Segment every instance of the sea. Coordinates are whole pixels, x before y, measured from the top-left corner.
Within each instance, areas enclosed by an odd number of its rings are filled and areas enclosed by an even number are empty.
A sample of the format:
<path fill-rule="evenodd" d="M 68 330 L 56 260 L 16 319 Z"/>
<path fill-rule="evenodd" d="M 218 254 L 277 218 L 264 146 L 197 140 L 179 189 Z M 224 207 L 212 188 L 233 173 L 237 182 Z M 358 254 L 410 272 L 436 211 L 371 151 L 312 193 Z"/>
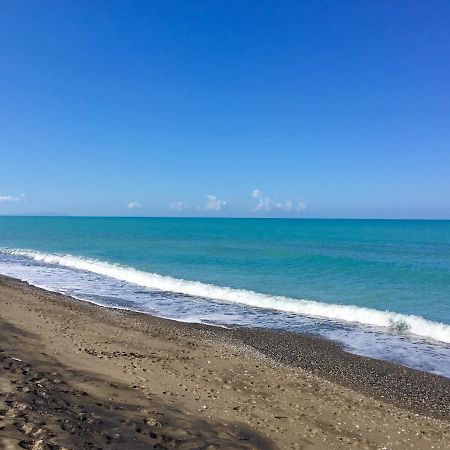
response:
<path fill-rule="evenodd" d="M 238 219 L 206 218 L 4 217 L 0 218 L 0 273 L 26 281 L 31 284 L 103 306 L 131 310 L 184 322 L 195 322 L 224 327 L 238 326 L 267 328 L 316 335 L 336 342 L 349 352 L 389 361 L 450 378 L 450 221 L 398 220 Z"/>

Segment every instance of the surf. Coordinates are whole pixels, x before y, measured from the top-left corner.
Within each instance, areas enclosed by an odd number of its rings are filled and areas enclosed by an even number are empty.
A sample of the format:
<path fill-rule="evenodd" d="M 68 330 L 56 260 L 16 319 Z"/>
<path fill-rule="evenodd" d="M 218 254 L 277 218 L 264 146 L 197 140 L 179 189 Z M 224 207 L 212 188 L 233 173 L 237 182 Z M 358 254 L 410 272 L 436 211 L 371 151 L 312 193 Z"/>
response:
<path fill-rule="evenodd" d="M 419 316 L 398 313 L 357 306 L 322 302 L 320 301 L 265 294 L 249 290 L 218 286 L 197 281 L 192 281 L 143 271 L 135 268 L 113 263 L 66 254 L 46 253 L 32 250 L 3 248 L 0 251 L 6 254 L 25 257 L 38 262 L 94 273 L 149 289 L 186 295 L 199 298 L 244 305 L 252 307 L 279 311 L 292 314 L 385 328 L 391 331 L 403 334 L 411 334 L 445 343 L 450 343 L 450 326 L 445 324 L 432 321 Z"/>

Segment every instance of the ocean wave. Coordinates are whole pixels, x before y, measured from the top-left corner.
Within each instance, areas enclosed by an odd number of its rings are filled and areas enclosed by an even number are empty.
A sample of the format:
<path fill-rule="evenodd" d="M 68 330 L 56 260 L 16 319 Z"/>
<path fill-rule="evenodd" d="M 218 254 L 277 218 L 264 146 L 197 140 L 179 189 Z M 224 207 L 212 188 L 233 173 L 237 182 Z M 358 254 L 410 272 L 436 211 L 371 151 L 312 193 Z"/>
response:
<path fill-rule="evenodd" d="M 232 303 L 236 303 L 253 307 L 268 309 L 301 315 L 387 328 L 400 333 L 408 333 L 446 343 L 450 343 L 450 326 L 445 324 L 431 321 L 419 316 L 409 315 L 349 305 L 325 303 L 312 300 L 298 299 L 281 296 L 269 295 L 247 290 L 231 288 L 159 275 L 120 265 L 71 255 L 53 254 L 30 250 L 14 249 L 0 249 L 2 253 L 29 258 L 36 261 L 90 272 L 147 288 Z"/>

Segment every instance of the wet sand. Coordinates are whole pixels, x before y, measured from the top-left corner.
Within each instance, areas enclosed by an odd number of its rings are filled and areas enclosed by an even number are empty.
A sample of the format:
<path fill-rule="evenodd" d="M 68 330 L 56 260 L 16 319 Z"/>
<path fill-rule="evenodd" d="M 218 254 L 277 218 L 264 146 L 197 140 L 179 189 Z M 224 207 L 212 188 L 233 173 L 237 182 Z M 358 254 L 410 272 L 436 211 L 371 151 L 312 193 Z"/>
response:
<path fill-rule="evenodd" d="M 450 448 L 450 380 L 397 365 L 348 354 L 331 342 L 303 335 L 240 328 L 226 329 L 171 321 L 131 312 L 103 308 L 39 289 L 6 277 L 0 277 L 0 448 L 59 449 L 135 449 L 146 448 L 213 449 L 280 448 L 325 449 L 356 448 L 417 449 Z"/>

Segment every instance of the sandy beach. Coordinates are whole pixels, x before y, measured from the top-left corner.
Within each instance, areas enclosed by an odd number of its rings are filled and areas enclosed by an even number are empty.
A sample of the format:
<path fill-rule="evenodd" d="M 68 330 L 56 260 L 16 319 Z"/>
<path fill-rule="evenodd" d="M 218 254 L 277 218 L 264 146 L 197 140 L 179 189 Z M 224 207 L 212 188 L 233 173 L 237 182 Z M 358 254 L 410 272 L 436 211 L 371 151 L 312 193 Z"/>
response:
<path fill-rule="evenodd" d="M 348 354 L 332 343 L 308 336 L 249 329 L 228 329 L 176 322 L 128 311 L 108 309 L 49 292 L 6 277 L 0 278 L 0 448 L 9 449 L 138 449 L 142 448 L 219 449 L 338 449 L 342 448 L 391 449 L 413 448 L 417 449 L 450 448 L 450 380 L 397 365 Z"/>

